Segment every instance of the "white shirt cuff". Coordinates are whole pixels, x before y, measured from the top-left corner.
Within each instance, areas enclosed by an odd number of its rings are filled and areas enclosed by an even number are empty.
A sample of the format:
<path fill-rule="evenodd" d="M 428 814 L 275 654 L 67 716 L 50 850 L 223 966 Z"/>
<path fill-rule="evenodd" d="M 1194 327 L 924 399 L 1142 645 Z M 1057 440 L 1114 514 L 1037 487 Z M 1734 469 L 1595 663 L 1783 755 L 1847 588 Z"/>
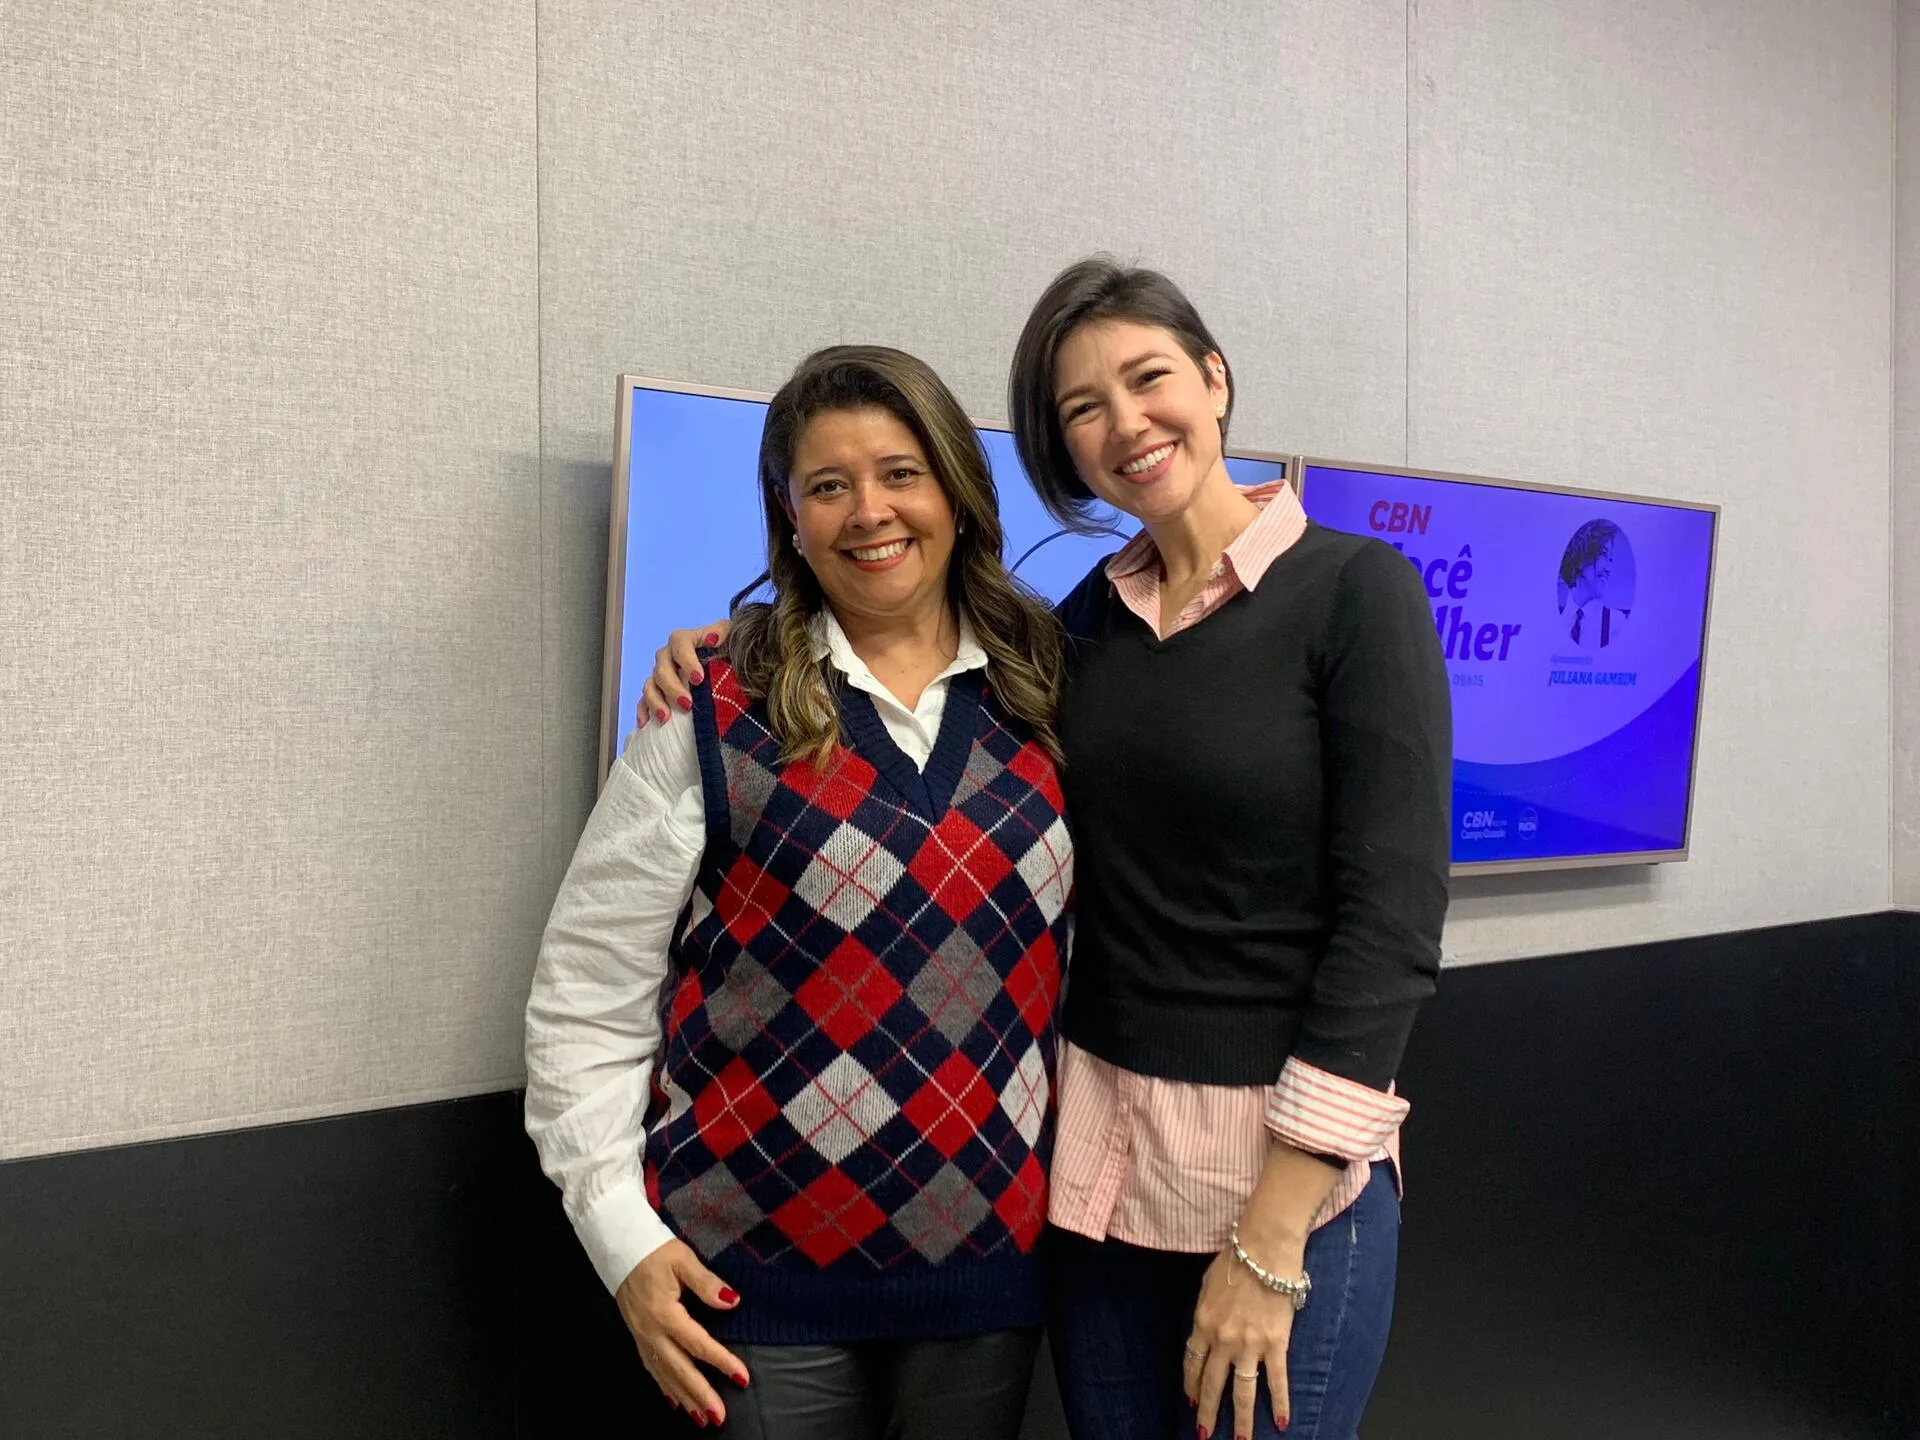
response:
<path fill-rule="evenodd" d="M 595 1201 L 575 1226 L 576 1233 L 608 1292 L 615 1293 L 635 1267 L 661 1246 L 676 1236 L 649 1204 L 641 1181 L 636 1178 L 624 1179 Z"/>

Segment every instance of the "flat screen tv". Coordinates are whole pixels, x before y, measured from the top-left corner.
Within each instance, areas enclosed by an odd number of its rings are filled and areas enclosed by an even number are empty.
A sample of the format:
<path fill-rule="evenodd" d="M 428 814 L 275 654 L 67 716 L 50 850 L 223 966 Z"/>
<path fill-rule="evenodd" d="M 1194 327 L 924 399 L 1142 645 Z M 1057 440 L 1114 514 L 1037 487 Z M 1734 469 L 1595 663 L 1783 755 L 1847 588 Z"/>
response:
<path fill-rule="evenodd" d="M 1300 461 L 1297 479 L 1308 516 L 1327 528 L 1374 536 L 1394 546 L 1421 575 L 1448 666 L 1455 726 L 1452 851 L 1456 872 L 1491 872 L 1684 860 L 1687 855 L 1718 516 L 1718 506 L 1309 458 Z"/>
<path fill-rule="evenodd" d="M 757 455 L 769 395 L 621 375 L 617 381 L 599 772 L 602 781 L 633 727 L 636 704 L 659 645 L 671 629 L 723 616 L 733 595 L 763 571 L 765 534 L 757 481 Z M 1091 536 L 1062 531 L 1032 493 L 1005 427 L 977 426 L 995 477 L 1006 537 L 1004 556 L 1019 578 L 1047 598 L 1058 601 L 1102 558 L 1120 547 L 1135 529 L 1128 517 L 1116 514 L 1109 532 Z M 1229 469 L 1243 485 L 1291 478 L 1292 457 L 1237 449 L 1228 455 Z"/>

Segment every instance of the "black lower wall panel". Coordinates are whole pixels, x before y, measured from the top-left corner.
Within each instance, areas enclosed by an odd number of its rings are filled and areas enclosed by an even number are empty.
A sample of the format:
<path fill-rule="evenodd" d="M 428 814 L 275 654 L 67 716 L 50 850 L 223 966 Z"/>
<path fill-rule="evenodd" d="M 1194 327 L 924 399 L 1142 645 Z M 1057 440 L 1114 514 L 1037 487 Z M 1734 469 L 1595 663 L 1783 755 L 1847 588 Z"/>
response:
<path fill-rule="evenodd" d="M 524 1169 L 517 1096 L 497 1096 L 0 1165 L 0 1437 L 11 1440 L 89 1437 L 253 1437 L 257 1440 L 337 1440 L 341 1437 L 511 1437 L 514 1433 L 514 1256 L 524 1227 L 513 1212 Z"/>
<path fill-rule="evenodd" d="M 1920 1136 L 1920 915 L 1879 915 L 1449 971 L 1416 1028 L 1401 1078 L 1413 1106 L 1406 1138 L 1408 1177 L 1395 1330 L 1366 1431 L 1369 1440 L 1616 1440 L 1920 1436 L 1915 1377 L 1920 1374 L 1920 1190 L 1914 1152 Z"/>
<path fill-rule="evenodd" d="M 1367 1440 L 1920 1438 L 1920 1049 L 1920 917 L 1884 915 L 1450 971 L 1415 1033 L 1402 1081 L 1412 1100 L 1399 1310 Z M 697 1434 L 660 1405 L 522 1133 L 517 1095 L 494 1097 L 0 1165 L 0 1437 L 558 1437 L 600 1431 L 644 1437 Z M 1044 1366 L 1027 1427 L 1034 1440 L 1063 1434 Z"/>

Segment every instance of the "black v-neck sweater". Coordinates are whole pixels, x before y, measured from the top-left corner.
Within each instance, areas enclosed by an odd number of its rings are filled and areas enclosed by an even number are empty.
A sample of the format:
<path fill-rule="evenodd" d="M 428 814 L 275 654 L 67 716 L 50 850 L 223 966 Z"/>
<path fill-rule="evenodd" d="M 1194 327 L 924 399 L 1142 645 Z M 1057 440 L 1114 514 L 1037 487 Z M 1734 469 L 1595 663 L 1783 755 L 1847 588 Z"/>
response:
<path fill-rule="evenodd" d="M 1098 566 L 1059 607 L 1072 643 L 1060 729 L 1068 759 L 1062 778 L 1076 845 L 1076 930 L 1061 1029 L 1084 1050 L 1137 1073 L 1209 1084 L 1273 1084 L 1289 1056 L 1380 1090 L 1394 1078 L 1417 1007 L 1434 989 L 1448 895 L 1452 722 L 1448 680 L 1421 578 L 1389 545 L 1312 526 L 1257 581 L 1198 624 L 1160 641 L 1125 605 Z"/>

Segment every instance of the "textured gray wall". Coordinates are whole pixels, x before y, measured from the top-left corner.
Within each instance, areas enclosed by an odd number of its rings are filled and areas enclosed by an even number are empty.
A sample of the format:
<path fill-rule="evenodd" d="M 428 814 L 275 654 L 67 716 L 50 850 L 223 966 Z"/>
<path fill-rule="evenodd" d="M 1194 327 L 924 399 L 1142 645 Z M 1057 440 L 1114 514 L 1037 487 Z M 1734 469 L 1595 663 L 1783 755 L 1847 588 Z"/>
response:
<path fill-rule="evenodd" d="M 488 1089 L 516 1082 L 525 976 L 549 895 L 541 873 L 539 444 L 533 16 L 528 8 L 441 0 L 81 5 L 11 0 L 0 15 L 0 805 L 0 1155 L 40 1152 Z"/>
<path fill-rule="evenodd" d="M 1160 264 L 1190 288 L 1233 356 L 1243 393 L 1235 437 L 1253 445 L 1715 499 L 1726 505 L 1694 861 L 1650 872 L 1464 886 L 1448 948 L 1471 961 L 1875 908 L 1888 902 L 1888 495 L 1894 11 L 1884 3 L 1362 0 L 1345 5 L 1033 0 L 915 5 L 614 3 L 89 6 L 9 0 L 0 55 L 0 797 L 0 1156 L 481 1090 L 517 1080 L 519 1009 L 540 924 L 592 794 L 613 377 L 622 370 L 766 389 L 814 344 L 857 338 L 902 344 L 934 362 L 976 414 L 1000 413 L 1005 362 L 1026 305 L 1060 263 L 1096 247 Z"/>
<path fill-rule="evenodd" d="M 1889 602 L 1891 655 L 1890 680 L 1892 899 L 1899 907 L 1920 909 L 1920 0 L 1898 0 L 1897 175 L 1894 431 Z"/>

